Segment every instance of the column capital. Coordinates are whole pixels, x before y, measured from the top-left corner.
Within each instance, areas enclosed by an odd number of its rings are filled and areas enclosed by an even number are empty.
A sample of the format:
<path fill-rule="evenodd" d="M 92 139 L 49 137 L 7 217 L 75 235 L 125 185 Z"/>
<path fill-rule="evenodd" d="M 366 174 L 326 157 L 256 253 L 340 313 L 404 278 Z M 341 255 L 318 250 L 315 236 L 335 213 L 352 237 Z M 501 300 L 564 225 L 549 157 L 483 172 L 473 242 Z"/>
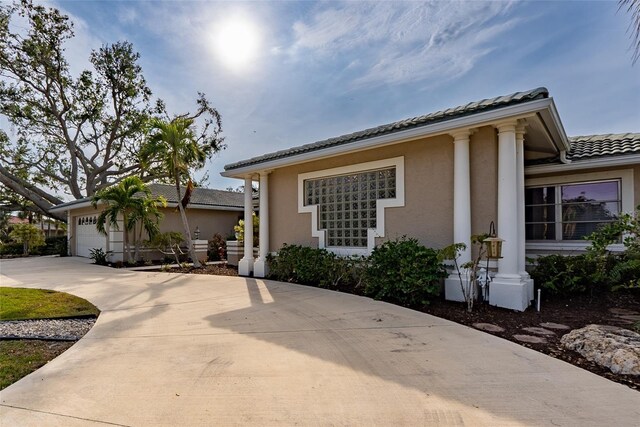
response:
<path fill-rule="evenodd" d="M 511 132 L 515 133 L 516 132 L 516 128 L 518 125 L 518 121 L 514 119 L 515 120 L 507 120 L 500 122 L 494 123 L 493 126 L 497 129 L 499 133 L 507 132 Z"/>
<path fill-rule="evenodd" d="M 458 129 L 460 130 L 455 130 L 451 132 L 448 134 L 454 138 L 454 142 L 466 140 L 469 140 L 470 136 L 477 130 L 475 129 Z"/>
<path fill-rule="evenodd" d="M 258 171 L 260 172 L 258 173 L 260 177 L 264 176 L 268 176 L 269 174 L 273 172 L 273 170 L 260 170 L 262 171 Z"/>

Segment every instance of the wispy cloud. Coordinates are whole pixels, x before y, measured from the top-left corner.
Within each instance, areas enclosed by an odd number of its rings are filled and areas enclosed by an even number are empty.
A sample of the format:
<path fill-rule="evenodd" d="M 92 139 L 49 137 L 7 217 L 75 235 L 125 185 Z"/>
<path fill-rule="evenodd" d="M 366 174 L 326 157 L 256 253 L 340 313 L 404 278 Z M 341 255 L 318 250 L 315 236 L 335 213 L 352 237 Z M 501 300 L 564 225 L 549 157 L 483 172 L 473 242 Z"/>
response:
<path fill-rule="evenodd" d="M 351 63 L 347 67 L 356 73 L 352 84 L 356 86 L 373 86 L 383 84 L 398 84 L 436 79 L 441 84 L 445 75 L 447 80 L 458 77 L 469 71 L 477 61 L 492 51 L 491 45 L 502 34 L 516 25 L 518 19 L 509 17 L 510 3 L 496 2 L 430 2 L 426 3 L 402 2 L 350 3 L 320 5 L 310 17 L 293 23 L 294 42 L 289 52 L 294 57 L 314 56 L 326 61 L 351 54 L 359 59 L 357 64 Z"/>

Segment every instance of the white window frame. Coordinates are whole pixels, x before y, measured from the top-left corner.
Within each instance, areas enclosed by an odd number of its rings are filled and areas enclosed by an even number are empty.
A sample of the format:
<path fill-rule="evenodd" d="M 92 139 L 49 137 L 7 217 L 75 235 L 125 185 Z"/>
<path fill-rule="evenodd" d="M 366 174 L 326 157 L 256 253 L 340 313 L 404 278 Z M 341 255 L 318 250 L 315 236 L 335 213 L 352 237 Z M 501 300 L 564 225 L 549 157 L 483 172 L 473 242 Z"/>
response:
<path fill-rule="evenodd" d="M 623 169 L 619 170 L 614 170 L 576 174 L 525 179 L 525 188 L 530 187 L 552 186 L 556 185 L 579 184 L 601 181 L 620 180 L 621 213 L 633 213 L 634 209 L 634 182 L 633 169 Z M 585 250 L 590 245 L 589 241 L 526 241 L 526 250 L 580 251 Z M 609 245 L 609 249 L 613 251 L 623 251 L 625 247 L 621 244 Z"/>
<path fill-rule="evenodd" d="M 356 164 L 346 166 L 298 174 L 298 213 L 311 213 L 311 236 L 318 239 L 318 247 L 343 256 L 356 255 L 370 255 L 374 248 L 376 238 L 385 236 L 385 221 L 384 212 L 387 207 L 405 207 L 404 156 Z M 318 212 L 319 205 L 305 205 L 304 181 L 309 179 L 328 178 L 333 176 L 364 172 L 374 170 L 395 167 L 396 183 L 396 198 L 378 199 L 376 203 L 376 228 L 367 230 L 367 248 L 345 247 L 327 247 L 325 240 L 326 235 L 324 229 L 319 229 Z"/>

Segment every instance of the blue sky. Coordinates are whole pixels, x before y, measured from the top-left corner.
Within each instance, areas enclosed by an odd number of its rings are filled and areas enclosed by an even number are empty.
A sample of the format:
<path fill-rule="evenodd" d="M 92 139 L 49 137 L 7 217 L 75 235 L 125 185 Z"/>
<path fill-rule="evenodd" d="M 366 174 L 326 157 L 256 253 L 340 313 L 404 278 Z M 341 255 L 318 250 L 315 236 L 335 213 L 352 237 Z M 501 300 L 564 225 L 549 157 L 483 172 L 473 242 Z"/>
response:
<path fill-rule="evenodd" d="M 599 133 L 640 132 L 640 63 L 632 66 L 628 29 L 630 16 L 617 10 L 616 1 L 534 2 L 216 2 L 59 1 L 52 3 L 70 15 L 76 23 L 76 38 L 67 46 L 73 70 L 84 68 L 90 49 L 119 40 L 129 40 L 140 53 L 143 70 L 154 95 L 164 99 L 172 113 L 191 111 L 198 91 L 204 92 L 222 114 L 227 147 L 209 165 L 209 186 L 219 188 L 240 185 L 239 181 L 219 177 L 224 165 L 242 159 L 481 99 L 544 86 L 550 90 L 569 136 Z M 230 66 L 219 45 L 221 28 L 233 22 L 245 22 L 254 35 L 255 51 L 240 66 Z"/>

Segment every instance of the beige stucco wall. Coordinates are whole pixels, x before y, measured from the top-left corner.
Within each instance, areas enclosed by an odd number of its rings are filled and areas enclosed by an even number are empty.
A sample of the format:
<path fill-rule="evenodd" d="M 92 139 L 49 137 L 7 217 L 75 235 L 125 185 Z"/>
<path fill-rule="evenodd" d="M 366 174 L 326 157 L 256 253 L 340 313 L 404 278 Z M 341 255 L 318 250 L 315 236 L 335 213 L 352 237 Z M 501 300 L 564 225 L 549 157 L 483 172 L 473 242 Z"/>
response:
<path fill-rule="evenodd" d="M 242 216 L 242 212 L 217 210 L 193 209 L 187 208 L 187 214 L 192 235 L 197 225 L 200 229 L 200 239 L 207 240 L 211 239 L 215 233 L 220 233 L 225 239 L 231 234 L 233 234 L 233 227 Z M 90 207 L 71 209 L 71 214 L 72 224 L 68 227 L 69 239 L 69 246 L 72 255 L 76 255 L 76 243 L 75 236 L 77 224 L 77 217 L 88 215 L 99 215 L 102 209 Z M 174 231 L 183 232 L 183 227 L 179 212 L 174 208 L 161 208 L 164 217 L 160 225 L 160 232 Z M 143 237 L 146 238 L 146 232 Z"/>
<path fill-rule="evenodd" d="M 189 225 L 192 234 L 198 226 L 200 230 L 200 239 L 209 240 L 217 233 L 221 234 L 225 239 L 231 234 L 233 234 L 233 227 L 242 216 L 243 212 L 233 211 L 191 209 L 187 208 L 186 212 L 188 217 Z M 160 209 L 164 213 L 164 217 L 160 225 L 160 232 L 175 231 L 183 232 L 183 227 L 179 212 L 174 208 Z"/>
<path fill-rule="evenodd" d="M 405 167 L 405 206 L 385 209 L 386 240 L 405 235 L 416 238 L 429 247 L 442 247 L 452 243 L 453 229 L 453 137 L 442 135 L 360 152 L 273 170 L 270 176 L 270 251 L 276 251 L 285 243 L 318 247 L 317 239 L 311 237 L 311 215 L 307 213 L 299 214 L 297 202 L 298 174 L 390 158 L 404 155 Z M 497 147 L 495 130 L 489 126 L 481 129 L 471 137 L 471 166 L 472 180 L 471 184 L 473 217 L 472 232 L 477 233 L 486 231 L 491 220 L 495 219 L 497 177 L 496 179 Z"/>

